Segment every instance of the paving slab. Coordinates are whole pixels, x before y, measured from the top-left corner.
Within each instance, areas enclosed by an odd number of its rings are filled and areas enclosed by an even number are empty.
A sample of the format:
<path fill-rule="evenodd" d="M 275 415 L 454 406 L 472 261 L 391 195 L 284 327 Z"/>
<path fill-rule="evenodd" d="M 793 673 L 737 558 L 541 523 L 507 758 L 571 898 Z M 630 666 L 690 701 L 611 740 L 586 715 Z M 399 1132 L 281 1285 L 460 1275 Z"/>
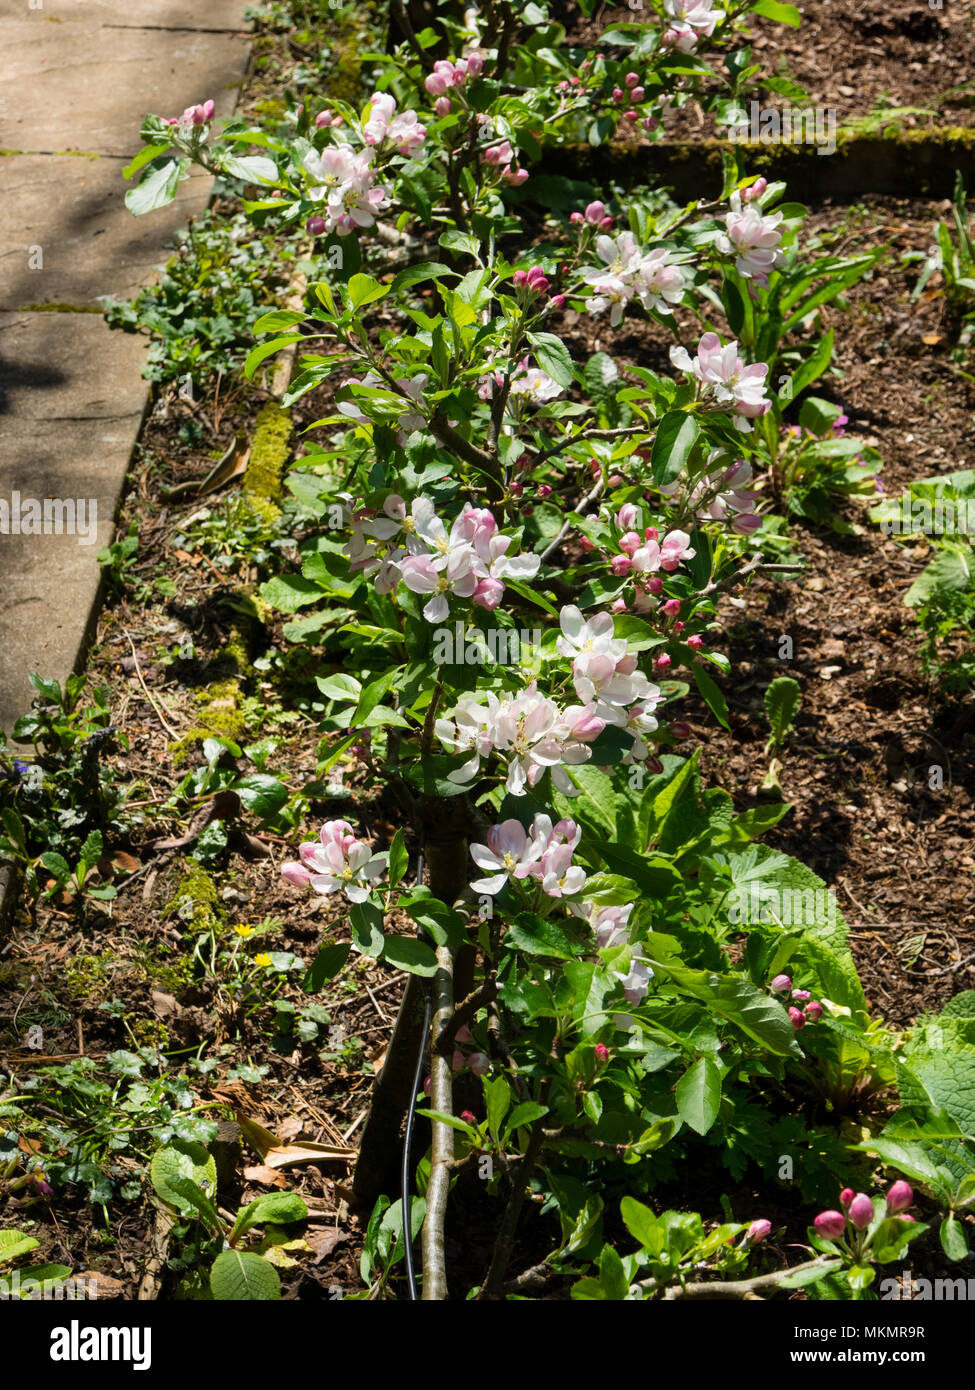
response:
<path fill-rule="evenodd" d="M 171 205 L 139 218 L 129 215 L 122 202 L 127 185 L 122 176 L 123 162 L 117 159 L 25 155 L 0 158 L 0 311 L 39 305 L 99 309 L 99 297 L 132 298 L 152 270 L 166 259 L 165 245 L 188 220 L 206 207 L 212 182 L 208 175 L 193 175 L 181 184 L 178 196 Z"/>
<path fill-rule="evenodd" d="M 204 32 L 223 31 L 248 31 L 243 15 L 245 4 L 240 0 L 209 0 L 204 6 L 189 0 L 95 0 L 43 0 L 41 5 L 31 9 L 29 0 L 0 0 L 0 19 L 26 19 L 38 23 L 88 22 L 105 26 L 188 29 Z"/>
<path fill-rule="evenodd" d="M 219 117 L 231 114 L 247 64 L 250 42 L 244 34 L 163 29 L 107 28 L 89 20 L 49 25 L 28 19 L 0 23 L 0 128 L 4 148 L 29 153 L 52 153 L 75 150 L 129 158 L 141 147 L 137 132 L 143 114 L 177 115 L 186 107 L 212 97 Z"/>
<path fill-rule="evenodd" d="M 100 579 L 97 551 L 111 541 L 118 501 L 146 406 L 146 386 L 140 375 L 146 349 L 142 339 L 109 330 L 100 317 L 86 314 L 0 314 L 0 581 L 0 727 L 9 735 L 15 720 L 30 706 L 31 688 L 26 678 L 31 669 L 61 679 L 78 666 L 95 608 Z M 34 526 L 31 503 L 38 503 L 40 534 L 22 534 Z"/>

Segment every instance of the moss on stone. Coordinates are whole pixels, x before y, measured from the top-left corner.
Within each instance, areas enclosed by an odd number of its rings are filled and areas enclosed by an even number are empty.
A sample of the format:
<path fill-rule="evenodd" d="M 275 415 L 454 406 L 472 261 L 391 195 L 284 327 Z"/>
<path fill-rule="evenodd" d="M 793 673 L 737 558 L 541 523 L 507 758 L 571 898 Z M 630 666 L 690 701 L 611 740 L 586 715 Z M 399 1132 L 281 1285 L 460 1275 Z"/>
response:
<path fill-rule="evenodd" d="M 172 915 L 184 908 L 187 903 L 192 905 L 188 915 L 191 924 L 198 929 L 222 922 L 222 914 L 218 892 L 212 877 L 202 867 L 194 867 L 177 885 L 173 899 L 163 909 L 164 915 Z"/>
<path fill-rule="evenodd" d="M 54 313 L 71 313 L 102 314 L 103 310 L 97 306 L 83 305 L 55 302 L 42 302 L 23 306 L 23 312 Z"/>
<path fill-rule="evenodd" d="M 291 412 L 272 400 L 267 402 L 258 415 L 248 463 L 244 479 L 244 496 L 257 515 L 270 525 L 280 513 L 277 504 L 283 493 L 283 477 L 289 457 L 293 427 Z"/>

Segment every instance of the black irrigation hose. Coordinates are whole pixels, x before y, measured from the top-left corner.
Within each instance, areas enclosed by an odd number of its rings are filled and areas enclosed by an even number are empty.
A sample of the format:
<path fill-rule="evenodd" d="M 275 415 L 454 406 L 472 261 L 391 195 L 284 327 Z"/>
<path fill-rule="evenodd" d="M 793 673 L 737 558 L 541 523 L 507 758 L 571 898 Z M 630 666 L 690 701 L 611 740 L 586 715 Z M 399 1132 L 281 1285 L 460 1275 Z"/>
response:
<path fill-rule="evenodd" d="M 406 1272 L 411 1301 L 419 1301 L 413 1261 L 411 1220 L 410 1164 L 415 1117 L 416 1099 L 421 1083 L 423 1066 L 432 1014 L 432 996 L 428 988 L 424 1008 L 424 1019 L 407 1115 L 402 1157 L 401 1178 L 401 1205 Z M 417 886 L 422 883 L 424 863 L 423 847 L 421 841 L 416 880 Z M 417 936 L 422 939 L 424 933 L 421 927 Z"/>

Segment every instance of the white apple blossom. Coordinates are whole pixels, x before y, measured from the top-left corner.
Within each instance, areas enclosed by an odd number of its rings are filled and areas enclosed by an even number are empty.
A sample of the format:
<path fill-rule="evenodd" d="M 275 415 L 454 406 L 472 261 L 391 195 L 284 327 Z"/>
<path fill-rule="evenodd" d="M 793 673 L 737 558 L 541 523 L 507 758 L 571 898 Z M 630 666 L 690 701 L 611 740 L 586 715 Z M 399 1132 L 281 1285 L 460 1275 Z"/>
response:
<path fill-rule="evenodd" d="M 670 359 L 673 365 L 699 381 L 702 395 L 712 398 L 719 408 L 734 408 L 737 426 L 746 431 L 751 428 L 746 421 L 765 414 L 771 407 L 771 401 L 765 397 L 765 382 L 769 368 L 765 363 L 746 365 L 739 355 L 737 339 L 724 346 L 716 333 L 708 332 L 703 335 L 693 359 L 683 346 L 670 348 Z"/>
<path fill-rule="evenodd" d="M 323 824 L 318 841 L 304 842 L 299 847 L 299 861 L 283 864 L 281 871 L 288 881 L 300 886 L 310 886 L 317 894 L 328 895 L 340 891 L 353 903 L 362 903 L 368 898 L 370 885 L 383 876 L 386 868 L 385 859 L 374 857 L 369 844 L 355 839 L 350 825 L 343 821 L 331 821 Z"/>
<path fill-rule="evenodd" d="M 764 215 L 758 203 L 749 202 L 743 207 L 741 194 L 735 191 L 729 199 L 731 210 L 725 217 L 726 234 L 717 237 L 716 246 L 722 254 L 735 254 L 736 268 L 745 278 L 752 278 L 762 285 L 767 285 L 769 272 L 782 263 L 783 253 L 778 249 L 782 235 L 778 228 L 783 219 L 782 213 Z"/>

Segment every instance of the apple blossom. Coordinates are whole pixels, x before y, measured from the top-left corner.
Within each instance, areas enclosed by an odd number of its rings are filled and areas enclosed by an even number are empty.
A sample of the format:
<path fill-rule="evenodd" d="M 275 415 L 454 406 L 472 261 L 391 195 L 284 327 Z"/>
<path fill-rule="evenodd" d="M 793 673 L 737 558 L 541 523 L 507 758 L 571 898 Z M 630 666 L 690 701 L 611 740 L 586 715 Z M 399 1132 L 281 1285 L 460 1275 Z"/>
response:
<path fill-rule="evenodd" d="M 355 839 L 347 821 L 330 821 L 322 826 L 318 842 L 304 842 L 299 847 L 300 861 L 282 864 L 281 872 L 288 881 L 298 886 L 310 886 L 314 892 L 325 896 L 341 890 L 352 903 L 365 902 L 369 894 L 369 885 L 382 876 L 386 867 L 384 859 L 374 857 L 368 844 Z"/>
<path fill-rule="evenodd" d="M 888 1214 L 898 1214 L 903 1212 L 913 1203 L 914 1197 L 913 1190 L 905 1180 L 898 1180 L 892 1185 L 887 1194 L 886 1203 Z"/>
<path fill-rule="evenodd" d="M 864 1230 L 869 1226 L 874 1217 L 874 1210 L 873 1203 L 870 1197 L 863 1193 L 857 1193 L 849 1204 L 849 1219 L 857 1230 Z"/>
<path fill-rule="evenodd" d="M 832 1240 L 842 1237 L 846 1228 L 846 1217 L 840 1212 L 833 1210 L 826 1210 L 815 1217 L 813 1225 L 818 1234 L 824 1238 Z"/>

